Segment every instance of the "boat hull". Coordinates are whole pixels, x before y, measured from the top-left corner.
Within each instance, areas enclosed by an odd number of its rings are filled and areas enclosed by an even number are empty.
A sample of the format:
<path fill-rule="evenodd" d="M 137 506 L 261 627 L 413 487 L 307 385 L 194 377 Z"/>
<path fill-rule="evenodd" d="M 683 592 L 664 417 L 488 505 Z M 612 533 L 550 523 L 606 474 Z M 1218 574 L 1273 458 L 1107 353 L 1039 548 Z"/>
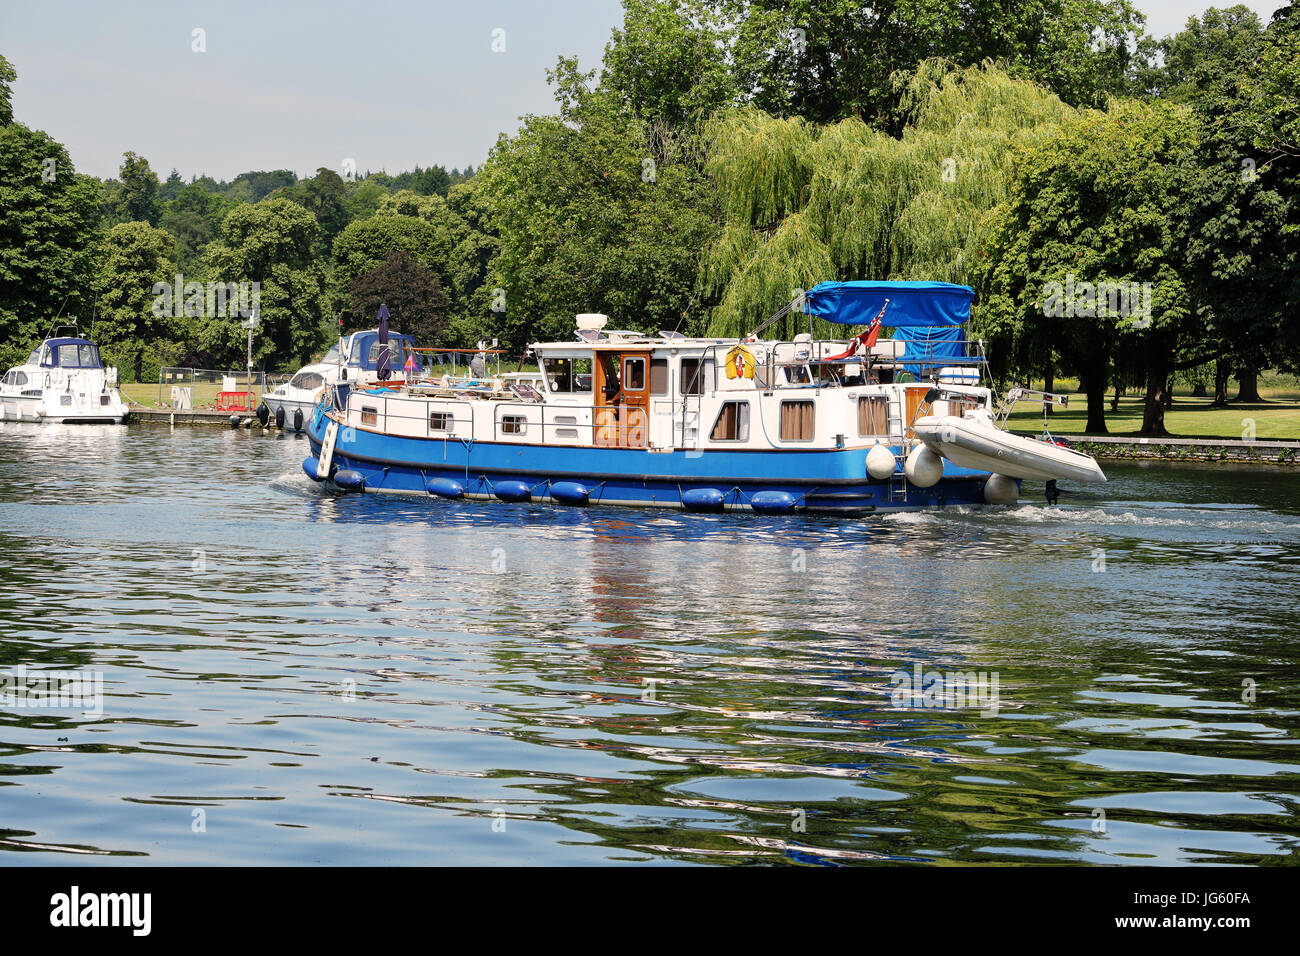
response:
<path fill-rule="evenodd" d="M 328 475 L 317 470 L 328 421 L 319 408 L 306 429 L 313 453 L 303 466 L 308 476 L 337 490 L 469 499 L 619 505 L 714 510 L 809 511 L 842 513 L 915 510 L 984 504 L 983 488 L 990 474 L 948 465 L 939 483 L 923 489 L 894 479 L 875 480 L 866 473 L 866 448 L 813 451 L 647 451 L 642 449 L 553 446 L 398 437 L 356 428 L 339 429 Z M 329 477 L 344 470 L 358 473 L 365 481 L 360 484 L 349 474 L 348 488 L 336 487 Z"/>
<path fill-rule="evenodd" d="M 106 406 L 82 406 L 75 404 L 65 407 L 54 400 L 0 396 L 0 421 L 57 423 L 66 424 L 122 424 L 129 414 L 129 409 L 118 400 Z"/>

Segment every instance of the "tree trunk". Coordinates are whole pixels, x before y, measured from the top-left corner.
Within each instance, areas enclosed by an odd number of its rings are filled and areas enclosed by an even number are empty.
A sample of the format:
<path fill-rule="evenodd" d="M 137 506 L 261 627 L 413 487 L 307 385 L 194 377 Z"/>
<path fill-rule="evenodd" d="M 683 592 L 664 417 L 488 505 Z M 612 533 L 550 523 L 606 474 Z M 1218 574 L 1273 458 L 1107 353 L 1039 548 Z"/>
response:
<path fill-rule="evenodd" d="M 1145 399 L 1143 422 L 1140 434 L 1150 436 L 1163 436 L 1169 434 L 1164 425 L 1165 411 L 1169 404 L 1168 385 L 1168 373 L 1161 362 L 1149 366 Z"/>
<path fill-rule="evenodd" d="M 1227 393 L 1227 388 L 1230 375 L 1230 369 L 1228 363 L 1222 359 L 1218 359 L 1215 364 L 1214 383 L 1214 399 L 1211 407 L 1227 407 L 1228 402 Z"/>
<path fill-rule="evenodd" d="M 135 352 L 133 363 L 133 370 L 134 374 L 133 379 L 137 383 L 141 381 L 143 372 L 143 350 L 141 349 Z"/>
<path fill-rule="evenodd" d="M 1080 372 L 1080 382 L 1087 399 L 1087 422 L 1085 431 L 1089 433 L 1107 434 L 1105 419 L 1105 396 L 1106 376 L 1104 365 Z"/>
<path fill-rule="evenodd" d="M 1121 384 L 1116 380 L 1113 396 L 1111 402 L 1111 412 L 1118 412 L 1119 402 L 1122 392 Z"/>
<path fill-rule="evenodd" d="M 1191 397 L 1201 398 L 1208 397 L 1207 385 L 1203 382 L 1199 382 L 1195 384 L 1191 393 Z"/>
<path fill-rule="evenodd" d="M 1049 357 L 1046 366 L 1044 384 L 1044 391 L 1050 393 L 1054 391 L 1054 371 L 1051 360 Z M 1049 416 L 1053 414 L 1053 407 L 1051 403 L 1044 403 L 1045 414 Z"/>
<path fill-rule="evenodd" d="M 1258 391 L 1258 370 L 1250 368 L 1240 370 L 1238 374 L 1239 390 L 1234 402 L 1261 403 L 1263 400 Z"/>

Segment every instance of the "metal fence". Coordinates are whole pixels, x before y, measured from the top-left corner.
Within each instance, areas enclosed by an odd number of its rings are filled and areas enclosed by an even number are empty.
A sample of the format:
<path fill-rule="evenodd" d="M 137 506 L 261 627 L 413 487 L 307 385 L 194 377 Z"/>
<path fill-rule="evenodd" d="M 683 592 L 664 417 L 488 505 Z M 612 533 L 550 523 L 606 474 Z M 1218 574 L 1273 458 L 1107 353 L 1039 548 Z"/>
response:
<path fill-rule="evenodd" d="M 177 409 L 229 406 L 233 403 L 238 406 L 246 405 L 248 411 L 253 411 L 264 392 L 290 380 L 293 375 L 255 371 L 250 374 L 243 370 L 223 370 L 165 367 L 159 370 L 158 404 Z"/>

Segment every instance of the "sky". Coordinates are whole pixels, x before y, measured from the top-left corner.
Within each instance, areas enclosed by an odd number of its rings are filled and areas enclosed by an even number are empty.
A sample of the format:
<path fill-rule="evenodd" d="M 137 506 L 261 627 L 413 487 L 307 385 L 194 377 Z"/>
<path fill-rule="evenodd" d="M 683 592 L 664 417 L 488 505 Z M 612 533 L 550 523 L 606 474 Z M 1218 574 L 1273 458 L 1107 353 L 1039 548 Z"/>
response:
<path fill-rule="evenodd" d="M 13 88 L 15 119 L 47 132 L 67 146 L 77 170 L 101 177 L 116 176 L 124 150 L 146 157 L 161 178 L 176 167 L 185 179 L 204 174 L 227 180 L 246 170 L 290 169 L 305 177 L 323 165 L 343 174 L 353 162 L 357 173 L 442 164 L 448 168 L 480 165 L 501 133 L 514 133 L 523 114 L 554 112 L 546 72 L 561 55 L 578 57 L 583 69 L 597 67 L 612 30 L 622 23 L 621 0 L 320 0 L 300 2 L 233 0 L 46 0 L 40 3 L 0 0 L 0 51 L 19 72 Z M 1135 0 L 1157 38 L 1177 31 L 1208 4 L 1170 0 Z M 1281 0 L 1244 0 L 1266 21 Z"/>

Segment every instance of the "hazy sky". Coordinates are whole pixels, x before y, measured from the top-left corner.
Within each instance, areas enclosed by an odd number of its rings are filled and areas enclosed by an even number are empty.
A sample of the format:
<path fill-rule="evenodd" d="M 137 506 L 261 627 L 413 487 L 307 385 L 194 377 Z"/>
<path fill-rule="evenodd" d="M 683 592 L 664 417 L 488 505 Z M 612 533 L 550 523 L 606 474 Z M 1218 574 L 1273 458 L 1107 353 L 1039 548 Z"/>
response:
<path fill-rule="evenodd" d="M 340 172 L 346 159 L 355 160 L 357 172 L 406 169 L 440 163 L 449 168 L 481 163 L 500 132 L 514 132 L 521 114 L 551 112 L 553 103 L 544 72 L 561 55 L 577 55 L 585 69 L 597 66 L 612 29 L 621 22 L 621 0 L 396 0 L 287 2 L 236 0 L 113 0 L 46 0 L 38 3 L 0 0 L 0 50 L 20 73 L 14 89 L 15 117 L 66 144 L 78 170 L 100 176 L 115 175 L 126 149 L 144 155 L 162 178 L 175 166 L 187 180 L 196 173 L 226 180 L 247 169 L 289 168 L 304 176 L 325 165 Z M 1136 0 L 1156 37 L 1176 31 L 1207 4 L 1174 0 Z M 1245 0 L 1266 20 L 1280 0 Z M 196 28 L 202 30 L 206 52 L 194 52 Z"/>

